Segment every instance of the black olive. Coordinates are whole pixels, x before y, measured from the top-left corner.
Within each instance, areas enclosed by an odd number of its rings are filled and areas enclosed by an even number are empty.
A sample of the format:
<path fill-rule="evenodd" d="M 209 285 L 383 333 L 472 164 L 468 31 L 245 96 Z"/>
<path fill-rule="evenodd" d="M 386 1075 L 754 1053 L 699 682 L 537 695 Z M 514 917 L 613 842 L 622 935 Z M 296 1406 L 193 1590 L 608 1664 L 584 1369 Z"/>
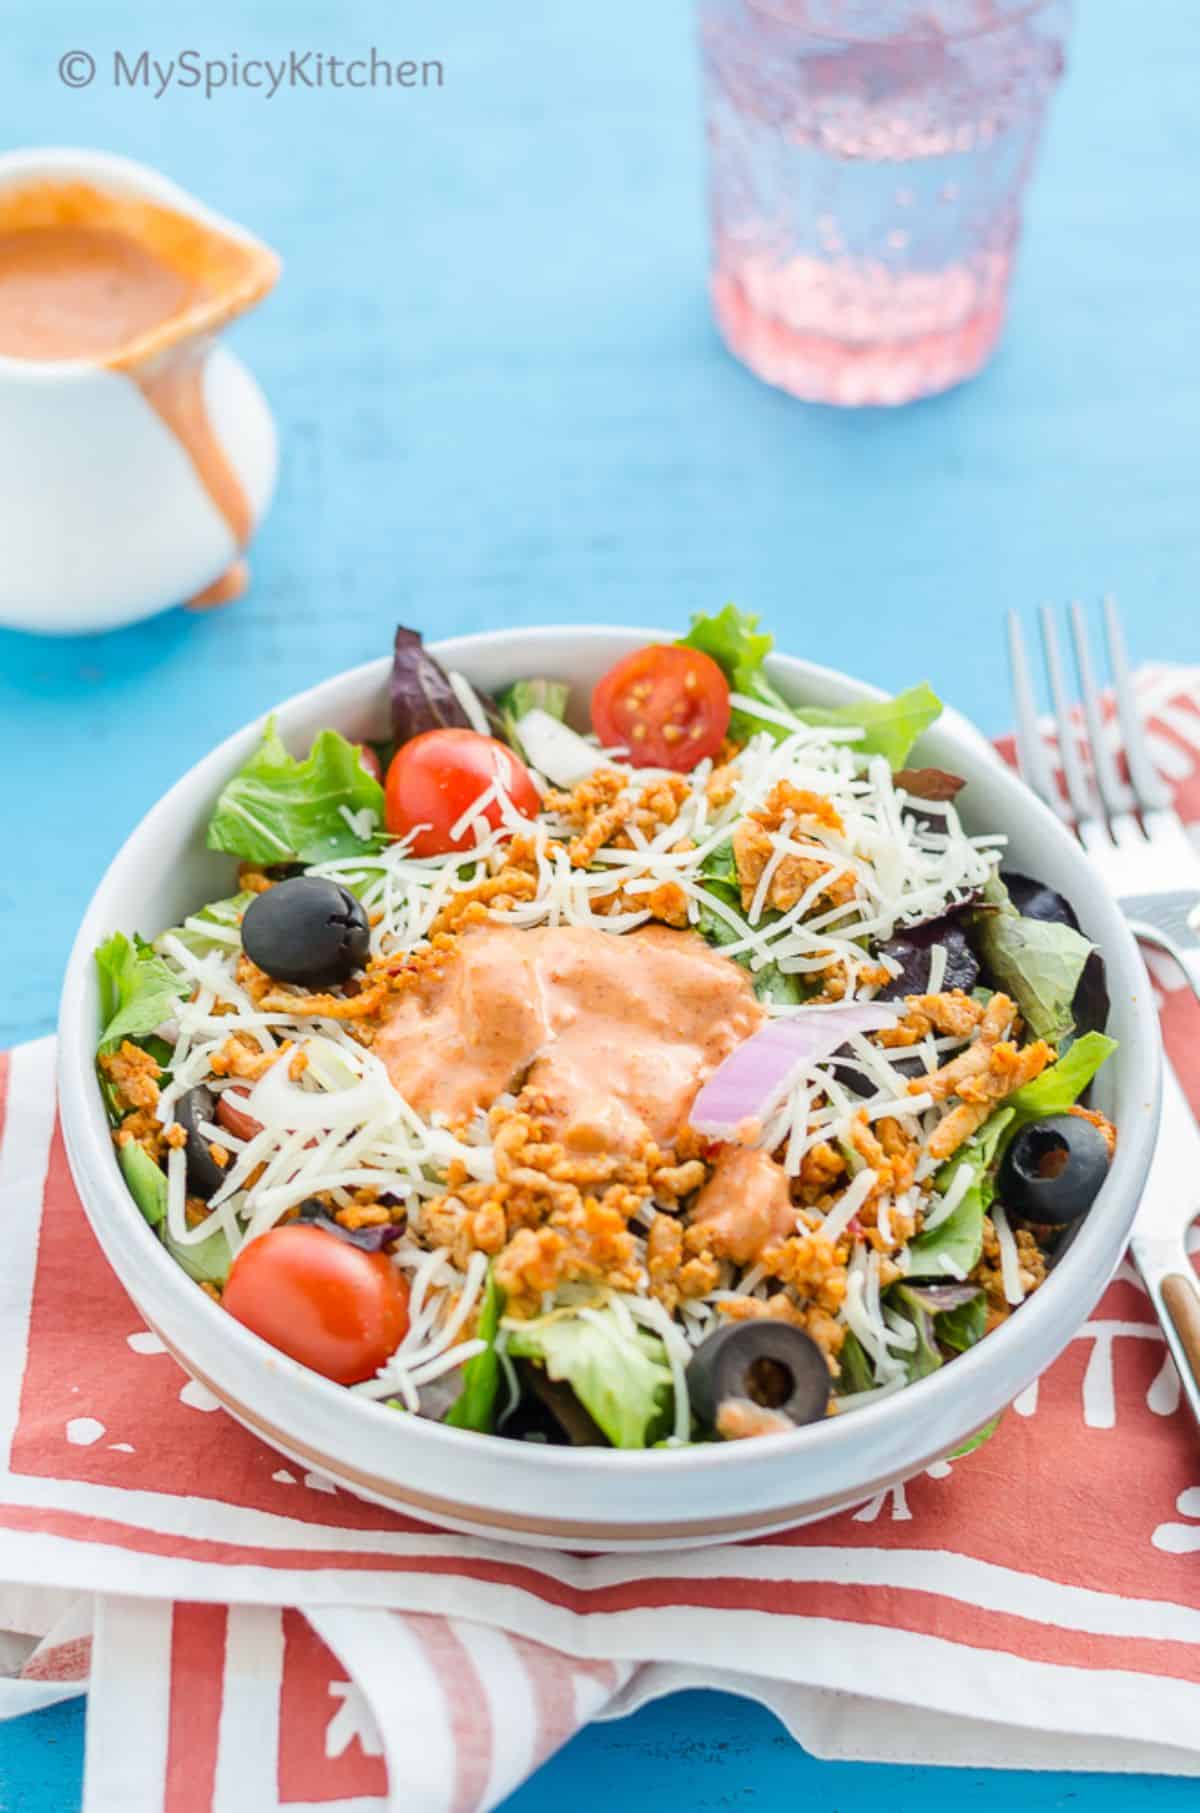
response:
<path fill-rule="evenodd" d="M 823 1352 L 809 1335 L 787 1322 L 772 1318 L 728 1324 L 705 1338 L 691 1357 L 686 1376 L 693 1414 L 704 1427 L 714 1429 L 719 1406 L 728 1399 L 742 1399 L 777 1412 L 798 1426 L 821 1420 L 827 1412 L 831 1388 L 830 1372 Z"/>
<path fill-rule="evenodd" d="M 197 1085 L 180 1097 L 175 1106 L 176 1118 L 188 1134 L 185 1148 L 188 1186 L 191 1193 L 208 1201 L 223 1180 L 225 1173 L 212 1157 L 210 1150 L 211 1139 L 199 1131 L 200 1123 L 215 1124 L 216 1100 L 214 1092 L 205 1085 Z"/>
<path fill-rule="evenodd" d="M 1005 1153 L 996 1182 L 1001 1203 L 1018 1215 L 1038 1224 L 1061 1226 L 1085 1216 L 1104 1181 L 1109 1165 L 1108 1145 L 1101 1130 L 1083 1116 L 1063 1114 L 1032 1123 L 1018 1131 Z"/>
<path fill-rule="evenodd" d="M 283 882 L 256 896 L 245 912 L 241 926 L 243 946 L 250 959 L 267 974 L 279 980 L 321 989 L 346 981 L 366 961 L 369 944 L 369 926 L 365 910 L 352 893 L 332 880 L 304 874 Z"/>

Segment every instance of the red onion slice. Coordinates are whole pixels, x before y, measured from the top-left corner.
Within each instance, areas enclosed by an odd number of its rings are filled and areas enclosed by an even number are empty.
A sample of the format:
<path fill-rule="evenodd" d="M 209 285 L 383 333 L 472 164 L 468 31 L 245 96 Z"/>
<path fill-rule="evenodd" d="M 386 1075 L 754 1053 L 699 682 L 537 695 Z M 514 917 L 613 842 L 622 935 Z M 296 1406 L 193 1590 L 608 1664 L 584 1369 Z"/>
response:
<path fill-rule="evenodd" d="M 795 1016 L 771 1020 L 736 1048 L 699 1090 L 689 1117 L 694 1130 L 709 1137 L 728 1139 L 748 1123 L 763 1123 L 778 1106 L 801 1071 L 837 1051 L 854 1033 L 868 1033 L 894 1023 L 898 1015 L 895 1004 L 855 1002 L 804 1009 Z"/>

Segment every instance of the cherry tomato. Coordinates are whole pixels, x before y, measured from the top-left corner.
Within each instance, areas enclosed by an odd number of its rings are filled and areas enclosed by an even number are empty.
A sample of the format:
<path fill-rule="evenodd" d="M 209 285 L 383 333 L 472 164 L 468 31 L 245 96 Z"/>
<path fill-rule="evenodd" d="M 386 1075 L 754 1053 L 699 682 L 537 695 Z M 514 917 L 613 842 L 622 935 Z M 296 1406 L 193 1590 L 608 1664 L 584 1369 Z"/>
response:
<path fill-rule="evenodd" d="M 701 760 L 716 753 L 728 729 L 731 709 L 729 687 L 719 665 L 704 652 L 676 645 L 650 645 L 622 659 L 599 680 L 591 699 L 592 725 L 605 746 L 625 745 L 632 765 L 662 767 L 686 773 Z"/>
<path fill-rule="evenodd" d="M 262 1125 L 248 1113 L 235 1105 L 238 1099 L 245 1100 L 248 1096 L 248 1090 L 234 1088 L 222 1092 L 217 1098 L 216 1111 L 216 1121 L 238 1139 L 249 1141 L 262 1131 Z"/>
<path fill-rule="evenodd" d="M 476 841 L 474 825 L 453 839 L 452 827 L 499 775 L 502 785 L 521 817 L 535 817 L 541 803 L 527 768 L 505 744 L 466 728 L 443 728 L 422 733 L 404 744 L 393 757 L 387 772 L 385 817 L 388 831 L 397 836 L 405 836 L 421 825 L 411 844 L 413 854 L 422 857 L 468 847 Z M 482 814 L 490 826 L 501 823 L 501 804 L 494 799 Z"/>
<path fill-rule="evenodd" d="M 248 1243 L 235 1258 L 222 1294 L 222 1305 L 240 1322 L 289 1356 L 338 1383 L 351 1384 L 372 1377 L 405 1336 L 409 1325 L 407 1284 L 384 1253 L 368 1253 L 315 1226 L 293 1223 L 276 1227 Z"/>
<path fill-rule="evenodd" d="M 373 747 L 368 744 L 358 745 L 360 766 L 382 785 L 383 779 L 383 772 L 379 757 Z"/>

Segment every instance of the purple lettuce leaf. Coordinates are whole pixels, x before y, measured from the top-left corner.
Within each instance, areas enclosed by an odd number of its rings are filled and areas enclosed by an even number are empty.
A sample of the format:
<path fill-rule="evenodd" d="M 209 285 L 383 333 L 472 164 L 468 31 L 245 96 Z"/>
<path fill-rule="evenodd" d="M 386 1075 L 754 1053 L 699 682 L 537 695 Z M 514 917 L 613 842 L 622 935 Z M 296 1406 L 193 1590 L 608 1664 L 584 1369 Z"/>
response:
<path fill-rule="evenodd" d="M 350 1229 L 335 1220 L 317 1199 L 308 1199 L 300 1205 L 298 1220 L 320 1228 L 346 1243 L 369 1253 L 385 1251 L 402 1237 L 406 1224 L 401 1221 Z"/>
<path fill-rule="evenodd" d="M 393 737 L 397 746 L 428 730 L 448 727 L 471 728 L 471 722 L 445 671 L 424 647 L 420 632 L 399 625 L 395 632 L 390 694 Z M 491 700 L 479 694 L 481 703 L 495 734 L 500 734 L 499 719 Z"/>

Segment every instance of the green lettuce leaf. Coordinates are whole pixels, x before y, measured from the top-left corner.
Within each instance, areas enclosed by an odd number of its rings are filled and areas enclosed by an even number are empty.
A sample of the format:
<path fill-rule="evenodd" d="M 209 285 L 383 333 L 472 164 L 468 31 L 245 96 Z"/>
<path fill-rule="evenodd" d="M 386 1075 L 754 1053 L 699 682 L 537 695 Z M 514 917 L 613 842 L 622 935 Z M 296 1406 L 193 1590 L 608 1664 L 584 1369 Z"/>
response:
<path fill-rule="evenodd" d="M 679 640 L 681 646 L 695 648 L 709 655 L 722 670 L 732 690 L 755 697 L 776 708 L 787 711 L 792 709 L 762 672 L 764 663 L 774 645 L 773 635 L 758 631 L 759 616 L 744 613 L 730 602 L 718 614 L 693 614 L 689 632 Z"/>
<path fill-rule="evenodd" d="M 903 767 L 915 742 L 940 717 L 942 705 L 938 696 L 925 681 L 887 700 L 867 701 L 855 705 L 828 709 L 805 705 L 795 712 L 806 723 L 833 727 L 861 725 L 864 733 L 853 746 L 865 754 L 883 756 L 894 771 Z"/>
<path fill-rule="evenodd" d="M 894 770 L 903 766 L 915 741 L 941 715 L 941 701 L 924 682 L 891 699 L 835 708 L 794 705 L 785 700 L 763 672 L 763 664 L 773 645 L 773 637 L 758 630 L 759 617 L 743 613 L 731 604 L 714 616 L 697 615 L 681 644 L 707 653 L 721 668 L 733 691 L 756 700 L 771 709 L 785 711 L 807 724 L 835 727 L 862 726 L 864 735 L 853 745 L 863 753 L 883 755 Z M 788 734 L 785 728 L 743 710 L 736 710 L 731 721 L 731 735 L 742 738 L 764 730 L 778 742 Z"/>
<path fill-rule="evenodd" d="M 976 1267 L 982 1254 L 984 1218 L 994 1196 L 994 1172 L 1004 1134 L 1014 1116 L 1007 1103 L 994 1112 L 970 1141 L 941 1166 L 934 1180 L 934 1191 L 944 1196 L 961 1168 L 966 1167 L 971 1180 L 952 1214 L 937 1227 L 916 1237 L 910 1244 L 910 1276 L 944 1278 L 958 1274 L 967 1275 Z"/>
<path fill-rule="evenodd" d="M 751 970 L 751 951 L 740 951 L 731 959 L 750 971 L 755 994 L 762 1003 L 798 1005 L 819 989 L 818 979 L 782 971 L 774 962 Z M 744 917 L 732 843 L 727 841 L 714 849 L 702 860 L 698 871 L 705 881 L 706 891 Z M 737 941 L 740 934 L 716 909 L 701 901 L 694 927 L 711 945 L 718 948 Z M 776 912 L 768 911 L 760 916 L 757 925 L 766 927 L 781 916 Z"/>
<path fill-rule="evenodd" d="M 496 1349 L 496 1341 L 505 1300 L 504 1292 L 495 1279 L 494 1270 L 489 1269 L 476 1335 L 487 1342 L 486 1348 L 469 1360 L 463 1368 L 461 1393 L 443 1420 L 452 1426 L 490 1433 L 494 1427 L 496 1402 L 501 1376 L 501 1364 Z"/>
<path fill-rule="evenodd" d="M 734 954 L 732 960 L 749 971 L 755 995 L 761 1002 L 799 1005 L 820 986 L 814 979 L 782 971 L 776 963 L 767 963 L 756 970 L 750 969 L 752 952 L 744 950 Z M 735 928 L 714 908 L 700 901 L 694 929 L 714 947 L 719 948 L 737 941 L 740 935 Z M 737 911 L 741 912 L 740 893 L 719 883 L 710 883 L 707 892 L 723 900 Z M 779 914 L 767 913 L 760 918 L 758 925 L 768 925 Z"/>
<path fill-rule="evenodd" d="M 291 860 L 318 864 L 379 849 L 378 831 L 384 820 L 384 795 L 379 783 L 361 766 L 358 747 L 333 730 L 320 731 L 303 761 L 292 756 L 278 737 L 273 720 L 268 720 L 261 745 L 220 794 L 206 833 L 209 847 L 261 864 Z M 342 809 L 354 814 L 369 812 L 375 821 L 369 835 L 361 837 L 347 822 Z"/>
<path fill-rule="evenodd" d="M 99 1046 L 101 1052 L 115 1047 L 124 1039 L 138 1040 L 150 1034 L 156 1026 L 173 1016 L 177 1002 L 189 991 L 187 985 L 166 965 L 149 944 L 135 934 L 132 941 L 118 931 L 96 949 L 95 958 L 99 980 L 102 1030 Z"/>
<path fill-rule="evenodd" d="M 584 1317 L 567 1312 L 552 1312 L 548 1317 L 511 1327 L 507 1349 L 512 1356 L 541 1362 L 552 1379 L 566 1382 L 612 1444 L 620 1449 L 648 1447 L 666 1433 L 672 1406 L 672 1375 L 660 1338 L 641 1328 L 630 1338 L 612 1310 L 605 1307 Z"/>
<path fill-rule="evenodd" d="M 842 1397 L 873 1389 L 876 1383 L 873 1364 L 857 1337 L 852 1331 L 848 1331 L 838 1356 L 839 1370 L 836 1393 Z"/>
<path fill-rule="evenodd" d="M 1010 1116 L 1003 1142 L 1005 1147 L 1022 1125 L 1065 1112 L 1076 1103 L 1107 1059 L 1116 1048 L 1116 1041 L 1102 1033 L 1094 1031 L 1081 1036 L 1053 1065 L 1007 1098 L 1003 1108 Z"/>
<path fill-rule="evenodd" d="M 151 1227 L 158 1228 L 165 1222 L 167 1199 L 167 1182 L 165 1174 L 143 1148 L 132 1139 L 117 1148 L 118 1161 L 127 1185 L 140 1212 Z"/>
<path fill-rule="evenodd" d="M 243 891 L 228 898 L 211 903 L 188 916 L 188 922 L 172 928 L 155 940 L 155 949 L 161 949 L 164 937 L 173 937 L 194 954 L 203 956 L 219 949 L 226 950 L 232 948 L 231 932 L 240 946 L 240 924 L 243 913 L 255 897 L 251 892 Z"/>
<path fill-rule="evenodd" d="M 163 1225 L 162 1236 L 164 1246 L 181 1267 L 194 1281 L 223 1287 L 228 1277 L 233 1258 L 227 1237 L 223 1229 L 216 1230 L 197 1243 L 185 1244 L 177 1243 Z"/>
<path fill-rule="evenodd" d="M 938 1340 L 942 1347 L 947 1347 L 956 1352 L 964 1352 L 983 1338 L 986 1329 L 987 1313 L 987 1300 L 982 1288 L 970 1301 L 958 1309 L 945 1311 L 935 1317 L 935 1326 Z"/>
<path fill-rule="evenodd" d="M 559 720 L 564 720 L 570 689 L 566 683 L 543 677 L 535 677 L 516 681 L 496 695 L 495 704 L 503 737 L 522 759 L 527 759 L 517 729 L 520 720 L 531 710 L 539 709 Z"/>
<path fill-rule="evenodd" d="M 905 1355 L 909 1382 L 914 1382 L 939 1369 L 942 1364 L 942 1356 L 937 1346 L 934 1318 L 924 1304 L 919 1288 L 909 1285 L 898 1285 L 887 1293 L 887 1302 L 891 1308 L 906 1319 L 915 1330 L 917 1339 L 915 1348 Z"/>
<path fill-rule="evenodd" d="M 1064 923 L 1023 917 L 1011 904 L 1005 884 L 995 875 L 984 890 L 987 908 L 972 915 L 979 955 L 998 984 L 1014 999 L 1031 1034 L 1058 1045 L 1074 1032 L 1073 1002 L 1086 964 L 1095 947 L 1083 935 Z"/>
<path fill-rule="evenodd" d="M 731 838 L 708 851 L 699 864 L 697 872 L 707 883 L 715 883 L 730 890 L 735 897 L 732 903 L 740 908 L 740 882 Z"/>
<path fill-rule="evenodd" d="M 986 1322 L 986 1300 L 982 1289 L 975 1290 L 967 1301 L 947 1309 L 939 1306 L 938 1293 L 946 1294 L 946 1284 L 924 1287 L 918 1283 L 904 1282 L 891 1287 L 885 1296 L 888 1306 L 912 1324 L 917 1336 L 916 1346 L 907 1356 L 909 1382 L 913 1382 L 939 1369 L 944 1363 L 944 1348 L 960 1353 L 983 1337 Z"/>
<path fill-rule="evenodd" d="M 131 1195 L 147 1223 L 156 1230 L 169 1253 L 194 1281 L 222 1286 L 226 1281 L 232 1261 L 232 1254 L 226 1234 L 220 1228 L 201 1241 L 193 1244 L 178 1243 L 170 1235 L 166 1224 L 167 1180 L 163 1171 L 135 1140 L 118 1147 L 118 1161 Z"/>
<path fill-rule="evenodd" d="M 986 1443 L 996 1433 L 1005 1413 L 1001 1411 L 949 1454 L 946 1458 L 954 1460 L 970 1454 Z"/>

